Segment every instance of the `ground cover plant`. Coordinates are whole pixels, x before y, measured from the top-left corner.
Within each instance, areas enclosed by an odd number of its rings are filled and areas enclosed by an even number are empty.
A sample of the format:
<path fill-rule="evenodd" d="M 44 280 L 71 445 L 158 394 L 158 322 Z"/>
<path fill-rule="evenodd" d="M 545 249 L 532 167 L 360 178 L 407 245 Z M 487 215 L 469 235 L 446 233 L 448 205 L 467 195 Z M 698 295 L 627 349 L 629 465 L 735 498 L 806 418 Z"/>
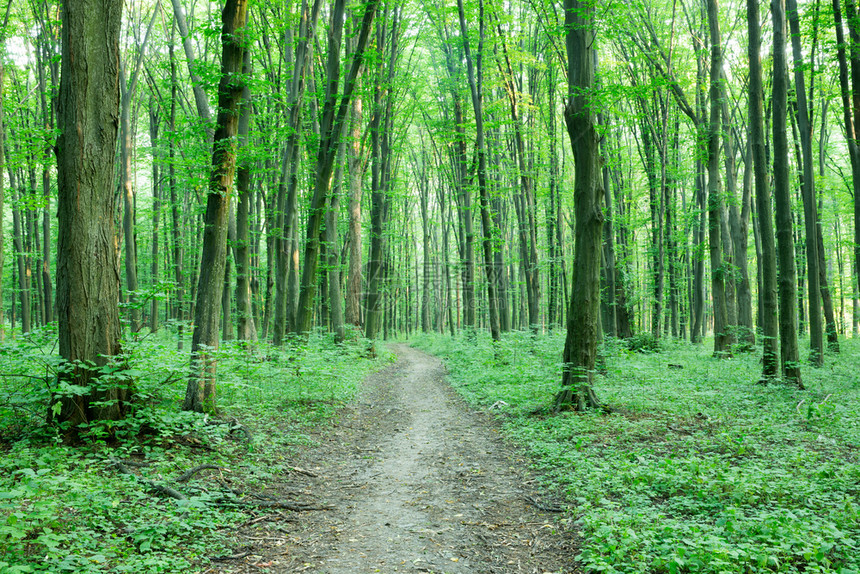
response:
<path fill-rule="evenodd" d="M 313 501 L 291 499 L 276 486 L 291 470 L 290 455 L 312 443 L 307 429 L 333 417 L 338 407 L 353 397 L 364 375 L 389 356 L 374 360 L 365 359 L 367 345 L 358 340 L 339 346 L 323 335 L 277 350 L 263 344 L 250 349 L 239 343 L 224 345 L 219 353 L 219 418 L 180 411 L 188 369 L 188 352 L 177 352 L 175 338 L 167 331 L 125 344 L 137 397 L 132 414 L 123 421 L 93 423 L 80 430 L 81 445 L 63 445 L 61 429 L 45 423 L 56 381 L 55 331 L 47 329 L 0 343 L 0 572 L 201 572 L 211 560 L 230 554 L 229 536 L 235 527 L 268 512 L 289 512 L 311 506 Z"/>
<path fill-rule="evenodd" d="M 580 565 L 589 572 L 859 572 L 860 564 L 860 374 L 857 370 L 858 341 L 844 339 L 841 354 L 829 356 L 824 369 L 802 368 L 806 390 L 778 385 L 759 385 L 760 356 L 742 353 L 731 359 L 713 360 L 709 346 L 665 341 L 649 352 L 632 351 L 619 342 L 609 341 L 602 346 L 603 367 L 595 382 L 599 398 L 614 409 L 611 413 L 551 414 L 547 408 L 559 386 L 562 336 L 511 334 L 494 347 L 486 336 L 472 342 L 425 334 L 411 340 L 416 346 L 445 358 L 452 383 L 472 405 L 499 413 L 507 435 L 527 448 L 549 484 L 564 489 L 568 506 L 563 520 L 576 522 L 581 529 Z"/>

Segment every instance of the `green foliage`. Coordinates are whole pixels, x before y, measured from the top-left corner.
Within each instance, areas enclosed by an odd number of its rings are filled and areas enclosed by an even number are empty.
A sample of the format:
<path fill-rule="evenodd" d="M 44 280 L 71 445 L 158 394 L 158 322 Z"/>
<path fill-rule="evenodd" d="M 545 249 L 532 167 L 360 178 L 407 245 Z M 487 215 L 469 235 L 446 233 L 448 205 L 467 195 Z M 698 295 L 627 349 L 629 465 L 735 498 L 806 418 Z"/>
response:
<path fill-rule="evenodd" d="M 238 342 L 225 345 L 219 352 L 219 402 L 225 422 L 198 414 L 179 411 L 188 370 L 188 354 L 175 352 L 176 341 L 167 331 L 125 344 L 129 363 L 122 376 L 133 378 L 136 391 L 133 410 L 125 420 L 92 422 L 79 430 L 83 444 L 75 447 L 60 444 L 60 429 L 45 423 L 56 378 L 57 357 L 52 353 L 55 333 L 49 330 L 16 340 L 7 340 L 0 349 L 0 469 L 0 572 L 201 572 L 212 556 L 229 554 L 228 527 L 247 518 L 236 504 L 238 494 L 200 476 L 181 484 L 175 481 L 181 473 L 204 463 L 224 468 L 235 483 L 255 493 L 278 479 L 287 457 L 312 441 L 307 429 L 335 415 L 338 406 L 353 397 L 364 374 L 377 363 L 363 358 L 364 343 L 340 347 L 321 335 L 283 351 L 259 344 L 253 352 Z M 152 483 L 167 485 L 182 492 L 186 500 L 169 499 L 149 488 Z M 115 460 L 137 462 L 130 475 L 117 471 Z"/>
<path fill-rule="evenodd" d="M 421 336 L 412 343 L 446 358 L 453 385 L 474 405 L 500 412 L 507 434 L 528 448 L 547 483 L 565 490 L 572 507 L 564 520 L 575 521 L 582 531 L 578 560 L 587 572 L 860 572 L 860 464 L 855 456 L 860 440 L 860 382 L 854 364 L 859 351 L 856 340 L 843 341 L 843 354 L 829 358 L 825 369 L 803 369 L 806 392 L 778 385 L 757 386 L 760 365 L 755 355 L 719 360 L 711 358 L 707 348 L 664 340 L 662 354 L 633 353 L 615 343 L 605 345 L 606 375 L 596 375 L 598 397 L 614 408 L 613 414 L 565 414 L 549 417 L 535 416 L 536 408 L 549 402 L 560 381 L 561 336 L 536 337 L 511 332 L 499 346 L 497 361 L 487 339 L 470 344 L 436 336 Z"/>

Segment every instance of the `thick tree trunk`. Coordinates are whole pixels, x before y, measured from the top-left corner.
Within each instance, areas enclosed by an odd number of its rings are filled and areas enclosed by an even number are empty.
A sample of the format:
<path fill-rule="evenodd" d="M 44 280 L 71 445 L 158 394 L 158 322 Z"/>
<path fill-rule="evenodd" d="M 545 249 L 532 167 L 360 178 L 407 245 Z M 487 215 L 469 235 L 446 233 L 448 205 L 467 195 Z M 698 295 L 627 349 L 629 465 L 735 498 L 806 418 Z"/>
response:
<path fill-rule="evenodd" d="M 119 263 L 115 247 L 114 216 L 114 159 L 119 121 L 119 37 L 123 3 L 109 0 L 82 0 L 62 3 L 62 36 L 63 52 L 58 114 L 60 134 L 57 141 L 58 193 L 57 302 L 60 355 L 69 368 L 62 371 L 65 382 L 87 388 L 86 394 L 58 394 L 59 409 L 50 411 L 58 420 L 69 424 L 70 434 L 78 425 L 94 420 L 119 419 L 126 413 L 132 390 L 129 384 L 118 384 L 115 378 L 102 385 L 98 380 L 99 370 L 120 353 L 119 290 Z"/>
<path fill-rule="evenodd" d="M 562 390 L 555 397 L 555 410 L 572 409 L 580 411 L 601 406 L 593 390 L 593 377 L 596 360 L 599 331 L 599 282 L 603 217 L 602 207 L 603 191 L 600 184 L 599 138 L 596 129 L 590 96 L 594 81 L 593 30 L 594 5 L 584 0 L 564 0 L 568 63 L 569 101 L 565 109 L 565 117 L 575 162 L 575 246 L 572 287 L 567 323 L 567 334 L 563 354 Z"/>
<path fill-rule="evenodd" d="M 227 0 L 222 13 L 222 43 L 221 76 L 218 91 L 218 116 L 213 143 L 213 156 L 204 226 L 202 254 L 195 309 L 194 331 L 192 341 L 192 367 L 188 382 L 183 409 L 200 412 L 217 412 L 216 399 L 216 352 L 219 346 L 219 328 L 227 251 L 227 235 L 230 202 L 233 194 L 236 159 L 236 139 L 244 82 L 241 74 L 245 48 L 244 30 L 247 19 L 248 0 Z"/>
<path fill-rule="evenodd" d="M 785 0 L 775 0 L 772 4 L 772 15 L 774 31 L 773 123 L 774 191 L 776 214 L 776 233 L 778 248 L 779 275 L 778 279 L 779 295 L 779 323 L 782 373 L 787 382 L 802 388 L 797 337 L 797 295 L 796 291 L 797 277 L 795 263 L 794 242 L 792 232 L 791 201 L 789 189 L 789 178 L 787 130 L 787 90 L 785 48 Z"/>

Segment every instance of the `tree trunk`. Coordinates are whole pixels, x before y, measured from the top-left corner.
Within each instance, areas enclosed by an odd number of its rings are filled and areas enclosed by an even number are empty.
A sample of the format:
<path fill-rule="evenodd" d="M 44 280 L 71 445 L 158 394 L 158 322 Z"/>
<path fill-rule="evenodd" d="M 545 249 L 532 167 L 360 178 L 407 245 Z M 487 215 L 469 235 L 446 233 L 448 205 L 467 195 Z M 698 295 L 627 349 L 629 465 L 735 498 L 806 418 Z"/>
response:
<path fill-rule="evenodd" d="M 5 71 L 3 59 L 5 56 L 5 49 L 0 48 L 0 222 L 5 221 L 5 180 L 4 176 L 5 164 L 5 121 L 3 109 L 4 87 L 4 79 Z M 0 342 L 5 341 L 5 321 L 3 299 L 3 282 L 0 280 Z M 5 263 L 5 239 L 4 226 L 0 224 L 0 277 L 2 277 Z M 0 46 L 5 46 L 5 34 L 0 32 Z M 7 6 L 7 13 L 11 6 L 11 0 Z"/>
<path fill-rule="evenodd" d="M 121 3 L 108 0 L 83 0 L 62 3 L 62 71 L 59 96 L 57 155 L 58 181 L 57 305 L 60 355 L 69 368 L 61 370 L 64 382 L 86 388 L 85 395 L 72 392 L 59 394 L 51 412 L 59 421 L 68 423 L 68 434 L 74 433 L 78 425 L 94 420 L 118 420 L 126 414 L 132 391 L 130 384 L 118 384 L 116 377 L 103 384 L 98 381 L 99 370 L 120 354 L 119 289 L 119 263 L 115 246 L 114 215 L 114 156 L 116 148 L 120 102 L 119 79 Z"/>
<path fill-rule="evenodd" d="M 253 346 L 257 339 L 256 325 L 252 303 L 251 278 L 252 270 L 250 252 L 250 227 L 249 223 L 252 197 L 250 167 L 252 162 L 248 148 L 251 116 L 253 109 L 250 88 L 246 83 L 243 87 L 237 130 L 240 148 L 240 154 L 237 169 L 237 183 L 236 236 L 234 246 L 234 256 L 236 271 L 236 286 L 235 290 L 237 325 L 237 338 Z M 251 74 L 250 50 L 245 50 L 243 65 L 243 74 Z"/>
<path fill-rule="evenodd" d="M 804 63 L 800 41 L 799 19 L 796 0 L 786 0 L 786 6 L 789 23 L 793 58 L 797 120 L 802 151 L 802 163 L 803 169 L 802 190 L 807 268 L 809 328 L 810 332 L 810 363 L 817 367 L 822 366 L 824 353 L 820 278 L 819 269 L 817 206 L 815 191 L 814 160 L 812 152 L 812 139 L 809 106 L 807 101 L 803 68 Z"/>
<path fill-rule="evenodd" d="M 761 271 L 760 304 L 759 324 L 761 325 L 763 350 L 762 369 L 762 380 L 769 381 L 777 378 L 779 361 L 777 341 L 778 333 L 778 322 L 777 275 L 772 212 L 765 139 L 766 135 L 764 126 L 762 76 L 760 50 L 761 46 L 761 32 L 759 24 L 759 4 L 757 0 L 747 0 L 748 24 L 748 54 L 750 69 L 748 90 L 749 104 L 750 141 L 752 150 L 751 159 L 754 175 L 756 210 L 758 218 L 758 236 L 761 252 L 759 263 Z"/>
<path fill-rule="evenodd" d="M 159 143 L 158 138 L 160 116 L 157 103 L 153 97 L 150 101 L 149 123 L 150 144 L 152 148 L 152 192 L 153 198 L 152 217 L 151 254 L 150 272 L 153 289 L 159 289 L 160 275 L 160 250 L 159 241 L 161 208 L 161 184 L 160 180 L 161 154 L 158 147 Z M 155 333 L 158 329 L 158 323 L 159 298 L 153 292 L 150 303 L 150 331 Z"/>
<path fill-rule="evenodd" d="M 182 352 L 185 315 L 185 299 L 183 253 L 181 241 L 181 207 L 178 197 L 175 169 L 176 143 L 174 138 L 169 138 L 168 147 L 168 179 L 171 207 L 171 215 L 173 230 L 173 278 L 174 284 L 173 307 L 173 317 L 176 322 L 177 336 L 177 350 Z M 171 97 L 169 127 L 170 133 L 176 133 L 176 109 L 178 101 L 178 82 L 173 42 L 172 38 L 169 47 L 171 78 Z"/>
<path fill-rule="evenodd" d="M 720 113 L 720 86 L 722 66 L 722 43 L 719 25 L 717 0 L 707 0 L 711 48 L 710 87 L 710 114 L 708 138 L 708 231 L 711 272 L 712 297 L 714 313 L 714 356 L 719 358 L 731 356 L 732 340 L 730 329 L 726 298 L 725 279 L 726 275 L 722 255 L 722 236 L 723 202 L 719 166 L 719 142 L 721 130 Z"/>
<path fill-rule="evenodd" d="M 125 250 L 124 257 L 124 262 L 130 326 L 133 333 L 137 333 L 142 325 L 140 307 L 137 302 L 137 292 L 139 288 L 137 272 L 137 250 L 136 235 L 134 230 L 135 222 L 135 193 L 132 179 L 132 152 L 133 148 L 131 120 L 131 100 L 134 94 L 134 85 L 136 81 L 136 72 L 130 84 L 127 88 L 123 62 L 120 69 L 120 80 L 122 89 L 120 120 L 120 186 L 123 199 L 123 234 Z"/>
<path fill-rule="evenodd" d="M 352 103 L 351 118 L 351 140 L 348 162 L 350 195 L 348 209 L 348 234 L 349 256 L 345 309 L 345 321 L 350 324 L 359 327 L 363 324 L 361 310 L 362 272 L 362 206 L 363 184 L 366 163 L 364 147 L 362 143 L 362 97 L 357 93 Z"/>
<path fill-rule="evenodd" d="M 245 47 L 244 30 L 247 19 L 247 0 L 227 0 L 222 13 L 222 43 L 221 76 L 218 91 L 218 116 L 213 143 L 213 155 L 204 226 L 202 254 L 195 306 L 195 326 L 192 341 L 192 367 L 188 382 L 183 409 L 199 412 L 217 412 L 216 399 L 216 352 L 219 346 L 219 327 L 226 261 L 229 206 L 233 193 L 236 158 L 236 138 L 244 81 L 241 74 Z"/>
<path fill-rule="evenodd" d="M 479 39 L 477 53 L 473 59 L 471 52 L 468 32 L 462 0 L 457 0 L 461 34 L 467 67 L 467 72 L 476 124 L 477 175 L 481 218 L 483 234 L 482 243 L 487 284 L 490 334 L 493 342 L 501 341 L 498 311 L 498 303 L 496 291 L 498 283 L 493 255 L 494 227 L 489 212 L 489 197 L 486 170 L 486 150 L 483 117 L 483 97 L 482 93 L 483 73 L 482 65 L 484 32 L 484 10 L 483 1 L 479 0 Z M 530 328 L 537 329 L 537 301 L 532 299 L 535 285 L 529 293 L 529 316 Z M 526 210 L 526 198 L 522 197 L 522 211 Z M 526 275 L 532 274 L 531 269 L 526 268 Z M 531 283 L 527 278 L 527 290 Z M 528 251 L 523 248 L 523 253 Z M 523 190 L 524 196 L 527 190 Z"/>
<path fill-rule="evenodd" d="M 773 112 L 774 197 L 776 216 L 776 234 L 778 246 L 779 325 L 781 353 L 781 368 L 785 380 L 802 388 L 797 337 L 797 307 L 795 255 L 792 231 L 791 200 L 789 189 L 789 178 L 787 130 L 787 90 L 785 48 L 785 0 L 775 0 L 772 4 L 772 15 L 774 31 L 773 94 L 772 98 Z M 762 237 L 766 233 L 762 227 Z"/>
<path fill-rule="evenodd" d="M 564 0 L 565 22 L 568 62 L 569 100 L 564 112 L 575 161 L 575 234 L 573 276 L 563 360 L 562 389 L 555 397 L 555 410 L 570 409 L 580 411 L 601 406 L 592 388 L 599 332 L 599 282 L 603 217 L 602 207 L 603 191 L 600 184 L 599 138 L 594 121 L 594 114 L 590 97 L 594 82 L 593 33 L 594 4 L 583 0 Z"/>

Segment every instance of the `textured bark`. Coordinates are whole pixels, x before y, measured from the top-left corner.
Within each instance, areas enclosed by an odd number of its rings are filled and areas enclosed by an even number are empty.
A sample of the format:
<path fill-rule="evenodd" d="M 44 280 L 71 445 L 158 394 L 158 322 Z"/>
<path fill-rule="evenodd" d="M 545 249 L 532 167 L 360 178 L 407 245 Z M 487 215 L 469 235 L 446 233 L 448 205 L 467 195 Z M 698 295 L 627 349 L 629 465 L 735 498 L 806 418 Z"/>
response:
<path fill-rule="evenodd" d="M 183 409 L 200 412 L 216 412 L 216 360 L 214 352 L 219 348 L 219 330 L 227 251 L 227 239 L 229 208 L 234 189 L 234 179 L 236 163 L 236 140 L 240 105 L 244 84 L 241 74 L 245 48 L 244 30 L 247 19 L 248 0 L 227 0 L 222 13 L 222 35 L 221 79 L 218 90 L 218 117 L 214 136 L 212 165 L 204 224 L 202 255 L 196 296 L 194 330 L 192 341 L 192 364 Z"/>
<path fill-rule="evenodd" d="M 760 304 L 759 323 L 761 327 L 763 351 L 762 368 L 762 378 L 766 381 L 776 379 L 779 371 L 778 348 L 777 341 L 778 329 L 777 271 L 770 189 L 766 153 L 763 105 L 763 92 L 760 50 L 761 44 L 761 31 L 759 25 L 759 2 L 755 0 L 747 0 L 748 22 L 748 52 L 750 67 L 748 91 L 749 99 L 749 123 L 754 175 L 756 210 L 758 219 L 757 236 L 761 253 L 759 259 L 761 282 L 759 293 Z"/>
<path fill-rule="evenodd" d="M 119 121 L 119 40 L 122 3 L 114 0 L 82 0 L 62 3 L 62 71 L 59 95 L 59 136 L 57 142 L 58 192 L 57 302 L 60 355 L 67 367 L 61 375 L 66 382 L 88 388 L 83 394 L 60 395 L 58 420 L 69 423 L 69 429 L 93 420 L 118 419 L 125 415 L 131 395 L 130 385 L 112 382 L 108 385 L 98 383 L 98 369 L 120 354 L 119 291 L 119 263 L 115 246 L 114 213 L 114 161 Z"/>
<path fill-rule="evenodd" d="M 603 218 L 602 203 L 604 193 L 600 183 L 601 169 L 598 146 L 599 142 L 590 97 L 594 82 L 593 37 L 592 25 L 595 5 L 584 0 L 564 0 L 568 65 L 569 101 L 564 111 L 575 162 L 575 237 L 572 287 L 567 323 L 567 332 L 563 354 L 562 390 L 555 397 L 555 410 L 570 409 L 580 411 L 601 406 L 593 390 L 593 381 L 599 333 L 599 282 Z"/>
<path fill-rule="evenodd" d="M 776 234 L 778 245 L 778 262 L 779 324 L 782 374 L 787 382 L 802 387 L 797 336 L 797 284 L 789 186 L 788 146 L 787 137 L 787 92 L 785 46 L 785 0 L 775 0 L 771 3 L 774 34 L 773 120 L 774 193 L 776 217 Z"/>

